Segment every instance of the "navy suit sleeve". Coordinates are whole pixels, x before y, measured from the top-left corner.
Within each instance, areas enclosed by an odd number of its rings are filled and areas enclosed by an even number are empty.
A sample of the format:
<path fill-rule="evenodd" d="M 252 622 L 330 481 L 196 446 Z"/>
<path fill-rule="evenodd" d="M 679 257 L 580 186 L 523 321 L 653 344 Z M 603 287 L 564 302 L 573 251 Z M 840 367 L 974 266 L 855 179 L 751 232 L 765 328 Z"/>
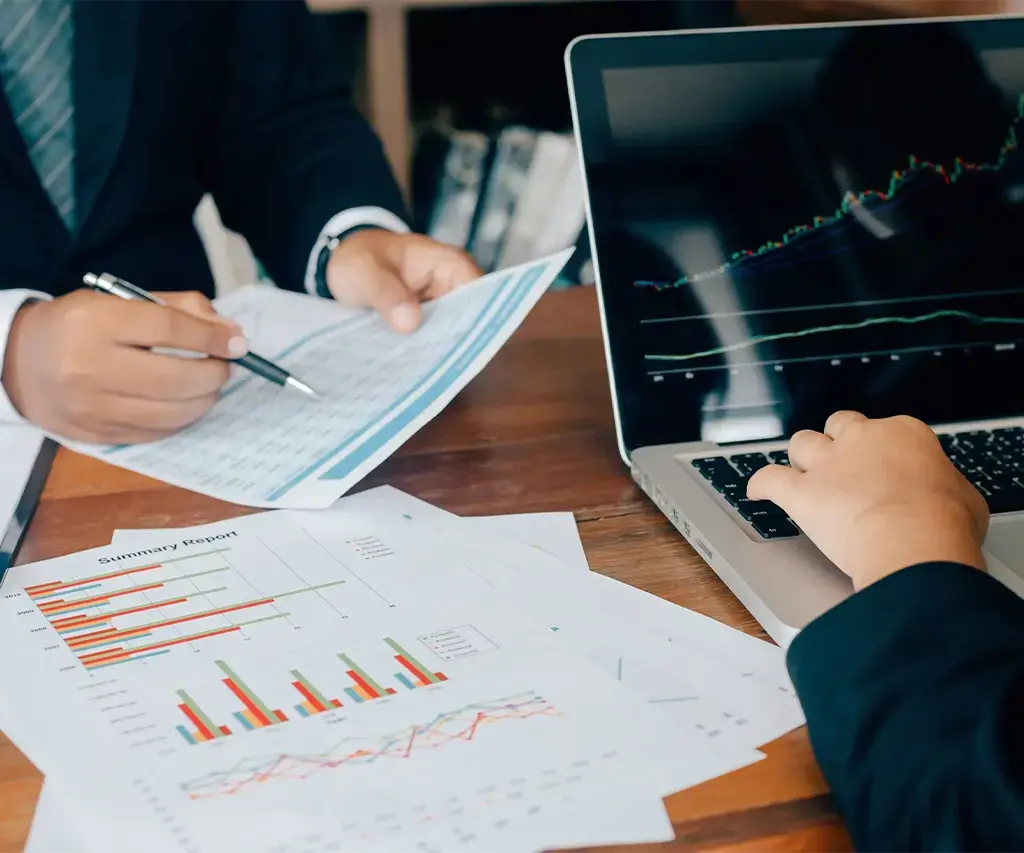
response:
<path fill-rule="evenodd" d="M 986 574 L 959 564 L 936 563 L 912 566 L 871 585 L 810 624 L 792 643 L 787 658 L 789 669 L 806 714 L 811 742 L 855 845 L 859 850 L 1023 850 L 1024 842 L 1024 601 Z"/>
<path fill-rule="evenodd" d="M 354 207 L 377 206 L 408 220 L 402 198 L 377 137 L 352 103 L 349 87 L 327 41 L 302 0 L 264 0 L 229 4 L 222 109 L 209 171 L 214 197 L 225 225 L 243 235 L 278 286 L 302 291 L 308 259 L 322 228 L 334 214 Z"/>

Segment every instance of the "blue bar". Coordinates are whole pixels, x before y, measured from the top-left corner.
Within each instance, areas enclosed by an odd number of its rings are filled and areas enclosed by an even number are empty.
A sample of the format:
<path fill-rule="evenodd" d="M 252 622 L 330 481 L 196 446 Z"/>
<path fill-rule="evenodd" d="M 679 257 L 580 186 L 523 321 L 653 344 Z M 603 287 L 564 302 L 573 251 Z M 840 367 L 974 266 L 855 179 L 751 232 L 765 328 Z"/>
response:
<path fill-rule="evenodd" d="M 358 703 L 363 703 L 364 699 L 352 688 L 344 688 L 345 693 L 351 698 Z"/>
<path fill-rule="evenodd" d="M 145 654 L 120 660 L 94 666 L 88 668 L 91 670 L 127 663 L 163 654 L 169 653 L 171 649 L 164 649 Z"/>
<path fill-rule="evenodd" d="M 402 673 L 396 673 L 395 676 L 398 681 L 404 686 L 409 689 L 416 689 L 416 685 L 415 685 Z"/>
<path fill-rule="evenodd" d="M 185 727 L 181 725 L 177 725 L 176 728 L 177 730 L 187 742 L 191 745 L 196 745 L 197 742 Z"/>
<path fill-rule="evenodd" d="M 303 717 L 308 717 L 309 715 L 305 708 L 300 705 L 294 705 L 296 711 Z"/>
<path fill-rule="evenodd" d="M 57 633 L 63 636 L 77 631 L 94 630 L 101 630 L 105 627 L 112 627 L 108 623 L 104 627 L 104 623 L 100 622 L 101 623 L 94 623 L 78 626 L 71 626 L 57 631 Z"/>
<path fill-rule="evenodd" d="M 243 726 L 246 730 L 253 730 L 253 726 L 251 724 L 244 716 L 241 712 L 234 712 L 234 715 Z"/>
<path fill-rule="evenodd" d="M 59 596 L 91 589 L 98 588 L 103 585 L 100 582 L 75 588 L 66 588 L 62 590 L 34 597 L 32 601 L 44 601 L 45 599 L 52 598 Z"/>

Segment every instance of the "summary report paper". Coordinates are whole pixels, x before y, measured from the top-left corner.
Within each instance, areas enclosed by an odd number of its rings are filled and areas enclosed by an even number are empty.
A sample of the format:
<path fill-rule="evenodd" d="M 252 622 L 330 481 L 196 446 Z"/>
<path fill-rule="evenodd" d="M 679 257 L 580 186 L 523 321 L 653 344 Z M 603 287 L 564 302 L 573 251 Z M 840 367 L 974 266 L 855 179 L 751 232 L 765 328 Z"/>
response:
<path fill-rule="evenodd" d="M 310 509 L 327 507 L 436 415 L 497 353 L 550 285 L 573 251 L 568 250 L 541 260 L 491 274 L 452 293 L 423 305 L 423 325 L 410 336 L 393 332 L 376 312 L 349 309 L 328 300 L 253 285 L 216 301 L 217 310 L 240 323 L 255 350 L 315 387 L 323 399 L 306 399 L 239 369 L 212 410 L 201 420 L 169 438 L 140 445 L 101 446 L 66 441 L 74 450 L 175 485 L 231 502 L 251 506 Z"/>

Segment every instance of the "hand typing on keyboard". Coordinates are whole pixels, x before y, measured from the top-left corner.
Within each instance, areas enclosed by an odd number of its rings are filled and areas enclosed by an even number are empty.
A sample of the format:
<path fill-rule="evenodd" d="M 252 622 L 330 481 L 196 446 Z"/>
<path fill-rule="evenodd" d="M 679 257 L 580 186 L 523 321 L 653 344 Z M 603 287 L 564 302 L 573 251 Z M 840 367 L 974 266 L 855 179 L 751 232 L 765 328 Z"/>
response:
<path fill-rule="evenodd" d="M 763 465 L 749 477 L 745 496 L 752 501 L 768 501 L 781 508 L 836 566 L 850 576 L 857 590 L 906 566 L 933 561 L 953 561 L 984 568 L 981 546 L 988 527 L 988 508 L 983 497 L 948 459 L 938 438 L 926 424 L 906 416 L 873 421 L 856 412 L 837 412 L 827 421 L 824 432 L 804 431 L 794 434 L 789 447 L 789 465 Z"/>

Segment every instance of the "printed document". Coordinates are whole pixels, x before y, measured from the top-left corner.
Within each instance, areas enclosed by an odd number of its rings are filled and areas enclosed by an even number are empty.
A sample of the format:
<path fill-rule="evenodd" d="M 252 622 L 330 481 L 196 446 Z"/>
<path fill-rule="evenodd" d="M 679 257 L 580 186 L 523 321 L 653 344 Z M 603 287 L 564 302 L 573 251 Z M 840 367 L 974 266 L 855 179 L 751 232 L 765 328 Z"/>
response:
<path fill-rule="evenodd" d="M 315 388 L 323 399 L 308 399 L 240 369 L 212 410 L 201 420 L 169 438 L 141 445 L 104 446 L 64 442 L 77 451 L 181 487 L 242 505 L 315 509 L 330 505 L 430 420 L 490 361 L 554 280 L 572 252 L 568 250 L 551 257 L 489 275 L 439 299 L 423 304 L 423 325 L 412 335 L 398 335 L 375 312 L 350 310 L 331 301 L 255 285 L 216 301 L 218 311 L 237 320 L 249 336 L 252 351 L 269 358 Z"/>

